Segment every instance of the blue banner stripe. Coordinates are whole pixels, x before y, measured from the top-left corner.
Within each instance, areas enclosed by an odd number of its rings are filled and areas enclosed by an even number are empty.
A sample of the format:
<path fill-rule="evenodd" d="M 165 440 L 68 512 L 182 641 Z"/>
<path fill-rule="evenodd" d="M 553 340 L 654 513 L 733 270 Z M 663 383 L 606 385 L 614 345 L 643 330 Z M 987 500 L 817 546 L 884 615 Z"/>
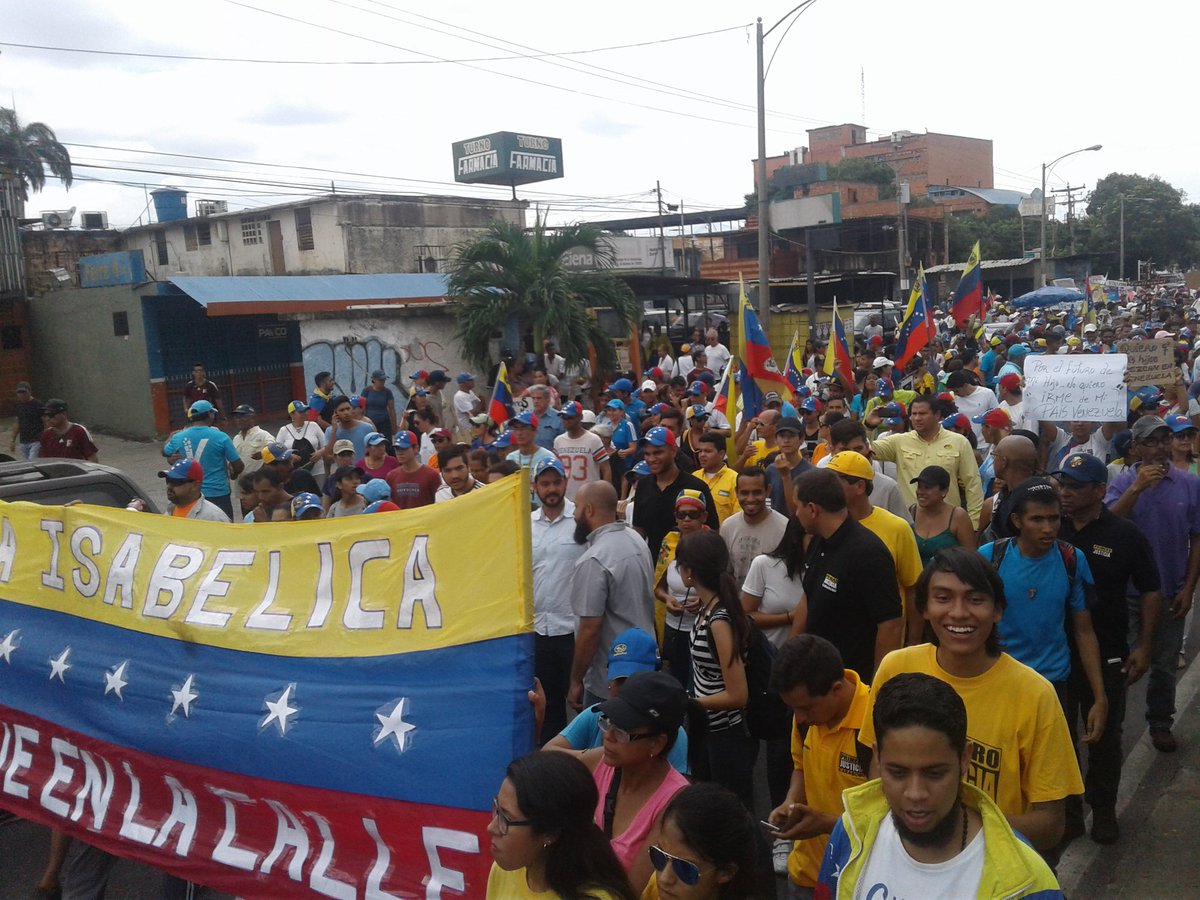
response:
<path fill-rule="evenodd" d="M 498 684 L 533 684 L 533 634 L 420 652 L 366 658 L 293 658 L 230 650 L 157 637 L 0 599 L 0 702 L 100 740 L 164 757 L 245 775 L 340 791 L 478 810 L 487 809 L 509 759 L 532 748 L 532 712 L 523 690 L 502 694 Z"/>

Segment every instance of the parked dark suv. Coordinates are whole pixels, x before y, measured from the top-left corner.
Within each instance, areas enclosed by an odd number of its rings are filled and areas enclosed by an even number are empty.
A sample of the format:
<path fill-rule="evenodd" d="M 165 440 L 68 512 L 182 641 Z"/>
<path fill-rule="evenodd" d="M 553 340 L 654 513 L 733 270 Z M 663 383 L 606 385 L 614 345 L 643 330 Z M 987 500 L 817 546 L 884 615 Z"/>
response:
<path fill-rule="evenodd" d="M 71 459 L 41 459 L 30 461 L 14 461 L 0 462 L 0 501 L 28 501 L 46 505 L 61 505 L 73 500 L 89 504 L 123 508 L 134 498 L 140 499 L 147 511 L 159 513 L 157 505 L 130 479 L 118 469 L 106 465 Z"/>

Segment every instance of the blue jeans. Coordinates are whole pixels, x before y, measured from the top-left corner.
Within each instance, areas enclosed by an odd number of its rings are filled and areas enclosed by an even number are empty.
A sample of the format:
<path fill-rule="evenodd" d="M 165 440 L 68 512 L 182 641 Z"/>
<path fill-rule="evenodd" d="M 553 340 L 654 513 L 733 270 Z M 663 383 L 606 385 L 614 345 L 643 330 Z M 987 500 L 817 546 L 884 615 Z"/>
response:
<path fill-rule="evenodd" d="M 1158 628 L 1151 654 L 1151 662 L 1148 678 L 1146 704 L 1146 719 L 1151 730 L 1168 730 L 1172 728 L 1175 709 L 1177 659 L 1181 649 L 1185 623 L 1183 618 L 1177 619 L 1172 618 L 1170 607 L 1178 589 L 1168 592 L 1164 590 Z M 1139 644 L 1141 631 L 1140 598 L 1131 598 L 1129 602 L 1130 622 L 1130 646 L 1135 647 Z"/>
<path fill-rule="evenodd" d="M 27 460 L 34 460 L 39 458 L 40 454 L 40 441 L 35 441 L 27 443 L 23 442 L 18 444 L 19 459 Z"/>

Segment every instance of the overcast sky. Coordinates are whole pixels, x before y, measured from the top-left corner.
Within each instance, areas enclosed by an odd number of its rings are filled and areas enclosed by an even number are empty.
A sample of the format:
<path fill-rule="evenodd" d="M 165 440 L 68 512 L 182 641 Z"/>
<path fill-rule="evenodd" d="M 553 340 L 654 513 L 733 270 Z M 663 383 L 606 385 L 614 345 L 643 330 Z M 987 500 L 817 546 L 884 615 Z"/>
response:
<path fill-rule="evenodd" d="M 565 178 L 518 189 L 519 196 L 550 205 L 555 219 L 594 219 L 652 212 L 655 180 L 661 180 L 666 200 L 690 209 L 738 206 L 753 187 L 751 160 L 756 153 L 754 16 L 761 13 L 768 28 L 796 3 L 635 2 L 497 3 L 412 0 L 0 0 L 6 42 L 111 51 L 281 60 L 408 61 L 406 65 L 271 65 L 53 52 L 0 45 L 0 104 L 14 102 L 21 119 L 50 124 L 76 160 L 76 184 L 67 193 L 54 181 L 27 206 L 30 216 L 44 209 L 106 210 L 115 227 L 135 223 L 147 203 L 141 184 L 185 186 L 195 198 L 228 199 L 231 209 L 260 206 L 327 189 L 331 178 L 343 188 L 507 196 L 507 190 L 453 186 L 450 143 L 504 129 L 563 138 Z M 872 132 L 933 130 L 994 140 L 995 186 L 1030 191 L 1039 184 L 1041 163 L 1096 142 L 1104 148 L 1059 162 L 1049 185 L 1087 185 L 1114 171 L 1157 174 L 1200 201 L 1200 158 L 1191 93 L 1197 81 L 1189 45 L 1200 19 L 1194 7 L 1157 0 L 1122 6 L 1061 0 L 1011 0 L 1003 4 L 817 0 L 786 34 L 766 81 L 769 154 L 805 145 L 807 127 L 863 121 Z M 427 64 L 434 57 L 458 60 L 578 51 L 646 42 L 650 45 L 570 56 Z M 138 150 L 310 167 L 316 172 L 131 153 Z M 270 185 L 230 184 L 198 177 L 231 175 Z M 170 175 L 87 167 L 83 164 L 173 171 Z M 768 38 L 769 57 L 786 24 Z"/>

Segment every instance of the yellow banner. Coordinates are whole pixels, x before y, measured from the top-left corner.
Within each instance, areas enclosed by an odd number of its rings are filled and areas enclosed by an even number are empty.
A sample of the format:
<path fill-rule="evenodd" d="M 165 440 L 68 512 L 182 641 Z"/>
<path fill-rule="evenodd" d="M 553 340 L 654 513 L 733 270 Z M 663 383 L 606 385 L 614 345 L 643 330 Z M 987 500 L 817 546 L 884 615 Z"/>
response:
<path fill-rule="evenodd" d="M 532 631 L 532 591 L 528 476 L 523 472 L 468 495 L 421 509 L 315 521 L 254 524 L 220 524 L 86 505 L 56 507 L 27 503 L 0 504 L 0 597 L 18 603 L 59 611 L 135 631 L 224 648 L 295 657 L 362 657 L 435 649 Z"/>

